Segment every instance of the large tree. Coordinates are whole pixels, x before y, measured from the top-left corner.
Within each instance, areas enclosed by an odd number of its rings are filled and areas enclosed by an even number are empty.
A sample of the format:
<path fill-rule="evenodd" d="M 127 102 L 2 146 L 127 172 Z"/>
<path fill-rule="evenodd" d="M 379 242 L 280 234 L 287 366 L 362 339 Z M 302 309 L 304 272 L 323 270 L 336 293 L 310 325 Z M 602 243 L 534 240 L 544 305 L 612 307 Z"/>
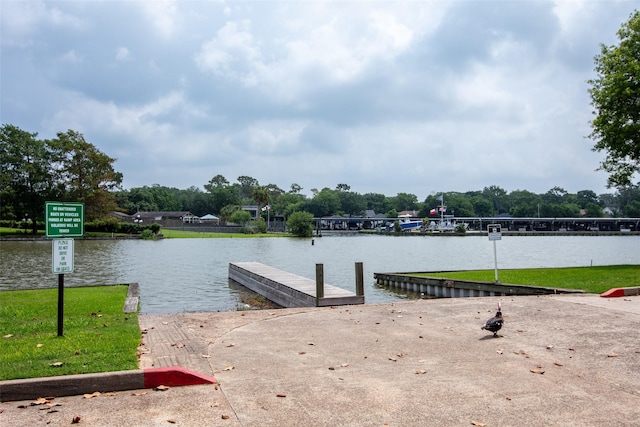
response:
<path fill-rule="evenodd" d="M 0 128 L 0 197 L 3 201 L 0 205 L 0 215 L 2 219 L 27 220 L 34 234 L 37 232 L 37 221 L 43 219 L 44 213 L 44 205 L 47 200 L 56 200 L 59 188 L 57 184 L 55 171 L 51 167 L 53 153 L 47 141 L 37 139 L 37 133 L 30 133 L 12 125 L 5 125 Z"/>
<path fill-rule="evenodd" d="M 590 137 L 595 143 L 593 151 L 605 151 L 606 155 L 599 168 L 609 173 L 608 186 L 621 186 L 630 184 L 634 174 L 640 171 L 640 12 L 634 11 L 627 22 L 623 24 L 618 32 L 619 44 L 611 46 L 601 45 L 601 52 L 594 57 L 597 77 L 587 82 L 592 86 L 589 90 L 596 116 L 592 123 L 592 132 Z"/>
<path fill-rule="evenodd" d="M 81 133 L 71 130 L 65 132 L 59 132 L 56 139 L 50 142 L 56 154 L 53 166 L 59 174 L 61 184 L 64 188 L 67 201 L 77 201 L 85 203 L 85 216 L 88 221 L 103 217 L 116 208 L 115 198 L 112 192 L 121 186 L 123 175 L 115 170 L 113 166 L 115 160 L 102 152 L 92 144 L 86 141 Z"/>

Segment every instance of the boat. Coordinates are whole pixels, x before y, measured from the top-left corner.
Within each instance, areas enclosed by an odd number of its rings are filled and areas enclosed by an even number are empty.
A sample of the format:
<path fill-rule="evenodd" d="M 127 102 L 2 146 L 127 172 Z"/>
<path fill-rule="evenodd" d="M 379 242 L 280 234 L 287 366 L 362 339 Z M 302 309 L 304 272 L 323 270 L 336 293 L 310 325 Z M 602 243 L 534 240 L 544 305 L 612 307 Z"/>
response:
<path fill-rule="evenodd" d="M 401 215 L 398 221 L 402 231 L 412 231 L 423 227 L 423 221 L 420 219 L 416 220 L 412 219 L 411 215 Z"/>

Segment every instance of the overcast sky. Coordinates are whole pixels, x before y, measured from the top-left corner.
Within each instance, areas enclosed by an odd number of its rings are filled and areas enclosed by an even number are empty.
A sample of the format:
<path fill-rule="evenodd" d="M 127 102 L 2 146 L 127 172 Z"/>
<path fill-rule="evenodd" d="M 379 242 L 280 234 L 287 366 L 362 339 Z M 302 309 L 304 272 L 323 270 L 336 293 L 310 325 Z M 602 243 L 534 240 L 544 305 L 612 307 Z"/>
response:
<path fill-rule="evenodd" d="M 616 33 L 639 3 L 613 0 L 450 1 L 24 1 L 1 0 L 1 121 L 48 139 L 69 128 L 84 134 L 85 139 L 116 160 L 114 168 L 124 174 L 124 189 L 156 184 L 178 188 L 201 187 L 219 173 L 233 183 L 243 174 L 288 191 L 293 182 L 303 187 L 303 193 L 344 183 L 357 193 L 414 193 L 419 199 L 443 191 L 471 191 L 495 184 L 510 192 L 517 189 L 543 193 L 557 185 L 572 193 L 585 189 L 607 193 L 605 173 L 595 171 L 605 155 L 591 151 L 590 121 L 593 117 L 588 90 L 600 44 L 618 44 Z"/>

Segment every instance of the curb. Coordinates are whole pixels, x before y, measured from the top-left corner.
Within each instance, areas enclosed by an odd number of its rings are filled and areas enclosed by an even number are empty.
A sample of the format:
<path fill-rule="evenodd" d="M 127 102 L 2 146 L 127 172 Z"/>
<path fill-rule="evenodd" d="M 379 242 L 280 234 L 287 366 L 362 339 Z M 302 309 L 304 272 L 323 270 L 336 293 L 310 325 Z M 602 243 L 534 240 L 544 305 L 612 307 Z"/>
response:
<path fill-rule="evenodd" d="M 629 287 L 627 288 L 613 288 L 605 292 L 600 295 L 602 297 L 616 297 L 633 296 L 640 295 L 640 287 Z"/>
<path fill-rule="evenodd" d="M 215 378 L 197 373 L 177 366 L 172 367 L 154 368 L 141 370 L 121 371 L 90 374 L 71 375 L 17 380 L 0 381 L 0 402 L 27 400 L 53 396 L 57 397 L 74 395 L 87 394 L 95 392 L 109 392 L 153 388 L 163 385 L 169 387 L 173 387 L 206 384 L 213 384 L 217 382 Z"/>

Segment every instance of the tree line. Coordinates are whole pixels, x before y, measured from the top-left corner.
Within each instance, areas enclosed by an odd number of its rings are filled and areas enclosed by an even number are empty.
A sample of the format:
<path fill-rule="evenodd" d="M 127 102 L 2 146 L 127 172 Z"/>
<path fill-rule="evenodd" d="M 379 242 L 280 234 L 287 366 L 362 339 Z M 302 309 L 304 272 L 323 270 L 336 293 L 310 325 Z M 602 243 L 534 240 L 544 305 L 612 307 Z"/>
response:
<path fill-rule="evenodd" d="M 257 205 L 263 208 L 269 203 L 271 217 L 278 215 L 288 218 L 292 213 L 302 211 L 311 213 L 315 217 L 339 216 L 348 217 L 363 217 L 370 211 L 396 219 L 401 212 L 410 211 L 418 218 L 439 217 L 439 207 L 443 203 L 438 199 L 443 196 L 446 213 L 459 217 L 491 217 L 508 215 L 514 217 L 570 218 L 585 216 L 594 218 L 607 216 L 618 217 L 640 217 L 640 184 L 621 187 L 616 192 L 597 195 L 594 191 L 586 190 L 570 193 L 557 186 L 540 195 L 526 190 L 507 191 L 499 186 L 492 185 L 476 191 L 435 193 L 420 201 L 415 194 L 399 193 L 391 197 L 380 193 L 359 193 L 351 191 L 350 186 L 342 183 L 333 188 L 311 189 L 311 197 L 301 194 L 302 187 L 294 182 L 287 191 L 274 184 L 262 185 L 254 178 L 242 175 L 233 184 L 220 174 L 204 185 L 204 191 L 194 187 L 185 190 L 157 185 L 140 187 L 116 192 L 116 200 L 120 207 L 130 214 L 140 211 L 189 211 L 196 215 L 215 214 L 224 220 L 229 220 L 232 214 L 244 205 Z M 261 210 L 266 219 L 266 210 Z M 436 214 L 430 213 L 436 207 Z"/>
<path fill-rule="evenodd" d="M 269 205 L 269 215 L 289 218 L 294 212 L 306 212 L 315 217 L 337 216 L 362 217 L 369 211 L 396 219 L 401 211 L 412 211 L 413 216 L 424 218 L 439 216 L 439 211 L 434 215 L 430 211 L 443 203 L 438 198 L 443 196 L 447 214 L 459 217 L 491 217 L 502 215 L 517 217 L 602 217 L 606 215 L 617 217 L 640 217 L 640 184 L 620 186 L 615 193 L 598 194 L 588 189 L 572 194 L 560 187 L 554 187 L 542 195 L 525 190 L 507 191 L 495 184 L 476 191 L 436 193 L 420 201 L 415 194 L 401 193 L 391 196 L 378 193 L 359 193 L 352 191 L 348 184 L 340 183 L 334 188 L 311 189 L 310 198 L 302 193 L 303 187 L 293 182 L 287 191 L 274 184 L 261 185 L 256 178 L 244 175 L 231 182 L 221 175 L 216 175 L 200 189 L 195 186 L 184 189 L 155 185 L 125 189 L 121 187 L 123 175 L 114 169 L 115 159 L 103 153 L 76 131 L 59 132 L 55 139 L 37 139 L 37 133 L 30 133 L 12 125 L 5 125 L 0 128 L 0 219 L 6 222 L 28 222 L 34 233 L 44 220 L 44 205 L 46 201 L 72 201 L 85 203 L 85 221 L 105 221 L 115 211 L 131 214 L 141 211 L 189 211 L 196 215 L 214 214 L 225 220 L 231 220 L 234 214 L 238 215 L 243 205 L 259 205 L 266 219 L 267 213 L 265 207 Z"/>

